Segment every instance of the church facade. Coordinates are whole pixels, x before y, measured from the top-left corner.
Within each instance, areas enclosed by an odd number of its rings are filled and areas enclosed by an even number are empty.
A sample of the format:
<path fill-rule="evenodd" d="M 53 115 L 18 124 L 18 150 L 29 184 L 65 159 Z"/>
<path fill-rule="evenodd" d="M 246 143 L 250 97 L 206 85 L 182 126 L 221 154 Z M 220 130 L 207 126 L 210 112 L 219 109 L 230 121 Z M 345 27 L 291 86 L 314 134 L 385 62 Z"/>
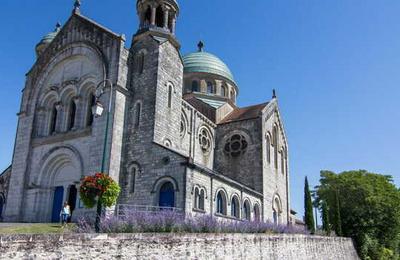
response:
<path fill-rule="evenodd" d="M 61 204 L 68 200 L 75 218 L 91 212 L 84 208 L 79 198 L 79 188 L 81 177 L 99 172 L 101 168 L 120 184 L 122 190 L 118 202 L 119 206 L 152 210 L 171 208 L 189 214 L 210 214 L 220 219 L 239 220 L 259 220 L 285 224 L 290 223 L 289 164 L 287 139 L 275 95 L 265 103 L 243 108 L 236 106 L 239 88 L 229 68 L 216 56 L 205 51 L 200 41 L 197 51 L 182 56 L 180 52 L 180 44 L 175 35 L 179 6 L 175 0 L 138 0 L 136 5 L 140 24 L 129 48 L 125 47 L 125 36 L 113 32 L 82 15 L 80 2 L 76 1 L 72 15 L 64 26 L 57 25 L 55 31 L 45 36 L 36 47 L 37 59 L 27 76 L 23 91 L 13 158 L 2 215 L 5 221 L 44 222 L 58 221 Z M 110 100 L 111 111 L 94 117 L 92 108 L 101 104 L 106 111 Z"/>

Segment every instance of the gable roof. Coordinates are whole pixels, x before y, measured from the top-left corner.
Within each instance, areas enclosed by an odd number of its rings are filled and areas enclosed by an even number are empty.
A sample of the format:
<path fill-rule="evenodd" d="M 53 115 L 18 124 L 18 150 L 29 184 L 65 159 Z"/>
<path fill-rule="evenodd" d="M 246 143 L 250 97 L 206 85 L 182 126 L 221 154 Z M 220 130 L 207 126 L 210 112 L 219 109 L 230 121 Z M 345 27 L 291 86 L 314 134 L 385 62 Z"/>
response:
<path fill-rule="evenodd" d="M 225 118 L 218 124 L 221 124 L 229 123 L 233 122 L 245 120 L 254 119 L 259 117 L 263 109 L 267 106 L 269 102 L 268 102 L 260 104 L 246 107 L 242 108 L 237 108 L 233 111 Z"/>
<path fill-rule="evenodd" d="M 201 100 L 194 96 L 193 94 L 189 93 L 190 94 L 185 94 L 183 97 L 183 99 L 196 109 L 202 114 L 207 117 L 207 118 L 213 122 L 217 121 L 216 120 L 216 114 L 215 112 L 216 108 Z"/>

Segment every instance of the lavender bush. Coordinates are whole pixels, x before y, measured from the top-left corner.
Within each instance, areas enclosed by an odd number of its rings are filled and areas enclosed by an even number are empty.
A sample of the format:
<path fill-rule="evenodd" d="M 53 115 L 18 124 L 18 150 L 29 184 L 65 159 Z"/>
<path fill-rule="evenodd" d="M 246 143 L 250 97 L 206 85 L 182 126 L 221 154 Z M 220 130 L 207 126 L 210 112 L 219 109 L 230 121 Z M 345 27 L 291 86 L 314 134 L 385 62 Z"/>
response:
<path fill-rule="evenodd" d="M 230 221 L 222 221 L 209 215 L 206 215 L 198 217 L 188 216 L 172 211 L 148 212 L 138 212 L 133 211 L 126 212 L 124 216 L 118 216 L 111 215 L 102 217 L 101 221 L 100 232 L 105 233 L 149 233 L 147 232 L 162 233 L 178 232 L 185 233 L 270 233 L 301 234 L 309 234 L 304 228 L 292 226 L 278 225 L 268 222 L 260 222 L 238 221 L 234 220 Z M 91 218 L 86 218 L 78 220 L 77 227 L 77 233 L 90 233 L 94 232 L 94 224 Z"/>

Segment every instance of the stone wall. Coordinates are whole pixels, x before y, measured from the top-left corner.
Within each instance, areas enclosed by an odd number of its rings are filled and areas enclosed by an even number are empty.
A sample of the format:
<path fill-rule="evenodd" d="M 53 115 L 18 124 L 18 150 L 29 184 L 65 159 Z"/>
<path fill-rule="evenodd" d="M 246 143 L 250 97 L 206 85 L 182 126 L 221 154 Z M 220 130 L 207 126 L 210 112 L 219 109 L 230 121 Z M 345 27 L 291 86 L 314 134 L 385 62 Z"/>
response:
<path fill-rule="evenodd" d="M 333 238 L 299 235 L 268 235 L 246 234 L 153 234 L 87 235 L 73 234 L 75 235 L 22 235 L 0 236 L 0 254 L 2 259 L 164 259 L 278 259 L 294 259 L 299 260 L 308 259 L 343 260 L 359 259 L 350 238 Z"/>

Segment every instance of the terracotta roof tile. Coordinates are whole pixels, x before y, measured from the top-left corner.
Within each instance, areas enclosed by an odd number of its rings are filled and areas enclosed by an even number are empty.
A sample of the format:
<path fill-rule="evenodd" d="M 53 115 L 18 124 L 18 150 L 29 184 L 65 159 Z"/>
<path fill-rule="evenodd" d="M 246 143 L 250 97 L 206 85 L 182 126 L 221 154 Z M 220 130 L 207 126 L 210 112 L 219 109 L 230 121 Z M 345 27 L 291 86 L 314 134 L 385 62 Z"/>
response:
<path fill-rule="evenodd" d="M 269 102 L 265 103 L 264 103 L 252 106 L 242 108 L 238 108 L 233 111 L 218 124 L 223 124 L 232 122 L 245 120 L 252 119 L 259 117 L 261 112 L 265 107 L 268 103 Z"/>

